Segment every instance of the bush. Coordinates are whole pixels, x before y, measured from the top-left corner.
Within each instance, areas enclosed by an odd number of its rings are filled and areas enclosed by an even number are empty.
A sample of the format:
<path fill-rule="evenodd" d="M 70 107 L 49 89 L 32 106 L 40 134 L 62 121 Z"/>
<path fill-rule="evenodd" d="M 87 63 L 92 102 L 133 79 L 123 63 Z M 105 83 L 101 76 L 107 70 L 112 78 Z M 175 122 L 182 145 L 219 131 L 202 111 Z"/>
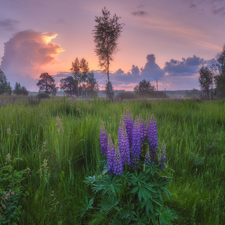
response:
<path fill-rule="evenodd" d="M 100 143 L 101 149 L 104 159 L 102 162 L 103 169 L 102 173 L 87 177 L 85 183 L 92 188 L 94 194 L 90 201 L 86 196 L 82 209 L 82 217 L 90 210 L 94 213 L 100 213 L 104 215 L 108 224 L 116 225 L 135 224 L 149 224 L 172 225 L 171 221 L 178 218 L 175 213 L 163 204 L 163 192 L 169 200 L 170 191 L 166 189 L 166 185 L 172 181 L 172 174 L 169 173 L 168 165 L 166 163 L 166 152 L 164 142 L 161 148 L 158 147 L 157 127 L 155 119 L 153 115 L 144 122 L 141 116 L 136 116 L 134 121 L 131 110 L 126 110 L 123 118 L 121 119 L 118 131 L 118 140 L 119 146 L 114 147 L 111 136 L 107 134 L 103 122 L 100 129 Z"/>
<path fill-rule="evenodd" d="M 136 99 L 136 94 L 132 92 L 121 92 L 116 95 L 117 98 L 130 99 Z"/>
<path fill-rule="evenodd" d="M 48 94 L 44 93 L 39 93 L 39 94 L 35 96 L 38 98 L 45 99 L 46 98 L 50 98 L 50 96 Z"/>

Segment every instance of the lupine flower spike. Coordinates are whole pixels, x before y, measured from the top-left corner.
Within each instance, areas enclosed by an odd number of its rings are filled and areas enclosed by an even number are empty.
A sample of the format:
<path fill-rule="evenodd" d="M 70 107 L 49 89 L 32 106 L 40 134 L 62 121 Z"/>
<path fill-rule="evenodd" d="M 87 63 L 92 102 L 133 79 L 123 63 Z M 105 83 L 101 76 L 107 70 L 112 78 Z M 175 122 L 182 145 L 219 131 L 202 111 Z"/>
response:
<path fill-rule="evenodd" d="M 161 157 L 161 170 L 165 167 L 166 159 L 166 155 L 165 157 L 166 152 L 165 148 L 166 150 L 165 145 L 163 141 L 161 148 L 161 154 L 162 152 Z"/>
<path fill-rule="evenodd" d="M 106 155 L 107 151 L 107 135 L 103 122 L 101 122 L 100 133 L 100 141 L 101 151 L 103 155 Z"/>
<path fill-rule="evenodd" d="M 123 172 L 123 166 L 120 152 L 118 147 L 116 147 L 115 152 L 113 166 L 113 173 L 116 175 L 121 175 Z"/>
<path fill-rule="evenodd" d="M 131 155 L 132 167 L 135 169 L 139 161 L 141 153 L 141 132 L 140 123 L 138 117 L 136 117 L 134 122 L 132 136 L 132 144 Z"/>
<path fill-rule="evenodd" d="M 129 141 L 127 136 L 127 132 L 126 131 L 125 126 L 122 119 L 121 119 L 118 131 L 119 151 L 120 149 L 121 157 L 123 165 L 129 165 L 130 163 L 130 152 Z"/>
<path fill-rule="evenodd" d="M 149 143 L 149 148 L 152 161 L 153 160 L 155 160 L 157 155 L 157 152 L 156 151 L 158 147 L 158 143 L 157 130 L 157 126 L 154 115 L 153 113 L 151 116 L 150 122 L 148 128 L 147 135 Z"/>
<path fill-rule="evenodd" d="M 111 136 L 109 134 L 108 140 L 107 153 L 107 157 L 108 169 L 109 173 L 113 174 L 114 159 L 115 157 L 115 150 L 112 140 Z"/>
<path fill-rule="evenodd" d="M 142 116 L 140 115 L 139 114 L 139 119 L 141 131 L 141 141 L 143 142 L 145 140 L 146 132 L 145 126 L 143 122 Z"/>
<path fill-rule="evenodd" d="M 129 146 L 131 149 L 132 143 L 132 136 L 133 122 L 133 118 L 131 110 L 125 110 L 124 115 L 123 121 L 124 121 L 125 126 L 129 142 Z"/>
<path fill-rule="evenodd" d="M 149 148 L 148 148 L 146 152 L 144 162 L 145 164 L 150 163 L 151 163 L 151 158 Z"/>

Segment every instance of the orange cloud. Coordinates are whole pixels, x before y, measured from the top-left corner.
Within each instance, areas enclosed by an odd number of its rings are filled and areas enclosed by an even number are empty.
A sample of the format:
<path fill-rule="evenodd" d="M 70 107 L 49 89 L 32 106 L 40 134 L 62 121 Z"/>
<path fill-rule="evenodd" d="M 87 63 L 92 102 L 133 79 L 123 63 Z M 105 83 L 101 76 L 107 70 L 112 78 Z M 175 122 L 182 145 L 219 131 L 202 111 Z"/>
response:
<path fill-rule="evenodd" d="M 54 43 L 50 42 L 58 35 L 50 32 L 45 33 L 39 32 L 32 30 L 25 30 L 15 34 L 9 41 L 5 43 L 4 55 L 2 58 L 1 68 L 7 75 L 7 79 L 8 77 L 10 81 L 19 82 L 23 77 L 38 78 L 42 72 L 46 72 L 44 70 L 45 67 L 50 65 L 59 63 L 60 62 L 54 58 L 61 52 L 64 51 L 59 44 Z"/>

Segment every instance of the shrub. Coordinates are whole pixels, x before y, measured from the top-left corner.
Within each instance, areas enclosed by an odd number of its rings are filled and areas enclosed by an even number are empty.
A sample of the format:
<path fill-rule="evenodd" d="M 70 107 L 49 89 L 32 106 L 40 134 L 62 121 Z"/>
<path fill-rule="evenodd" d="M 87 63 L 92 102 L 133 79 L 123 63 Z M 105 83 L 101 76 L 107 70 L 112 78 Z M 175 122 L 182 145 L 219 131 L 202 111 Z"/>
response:
<path fill-rule="evenodd" d="M 47 94 L 45 93 L 44 93 L 40 93 L 36 95 L 37 98 L 46 99 L 51 97 Z"/>
<path fill-rule="evenodd" d="M 136 99 L 137 97 L 135 93 L 131 92 L 121 92 L 116 95 L 117 98 L 130 99 Z"/>

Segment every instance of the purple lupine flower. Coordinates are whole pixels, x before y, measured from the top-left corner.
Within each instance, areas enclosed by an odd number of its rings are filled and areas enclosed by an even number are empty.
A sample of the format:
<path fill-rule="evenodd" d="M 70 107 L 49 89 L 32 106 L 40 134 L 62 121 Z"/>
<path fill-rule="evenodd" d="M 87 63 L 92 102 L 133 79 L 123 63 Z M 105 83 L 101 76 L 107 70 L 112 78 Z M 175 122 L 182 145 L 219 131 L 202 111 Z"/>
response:
<path fill-rule="evenodd" d="M 149 148 L 148 148 L 146 152 L 144 162 L 145 164 L 150 163 L 151 163 L 151 158 Z"/>
<path fill-rule="evenodd" d="M 111 136 L 109 134 L 108 140 L 107 153 L 107 157 L 108 169 L 109 173 L 113 174 L 114 168 L 114 162 L 115 154 L 115 150 L 112 140 Z"/>
<path fill-rule="evenodd" d="M 116 147 L 115 152 L 113 166 L 113 173 L 116 175 L 121 175 L 123 172 L 123 165 L 120 152 L 118 147 Z"/>
<path fill-rule="evenodd" d="M 161 161 L 160 159 L 161 163 L 161 169 L 162 171 L 165 166 L 166 160 L 166 158 L 165 153 L 166 155 L 165 145 L 163 141 L 160 152 L 162 153 L 161 156 Z"/>
<path fill-rule="evenodd" d="M 107 135 L 103 122 L 101 123 L 100 132 L 100 139 L 101 151 L 103 155 L 106 155 L 107 151 Z"/>
<path fill-rule="evenodd" d="M 132 136 L 133 122 L 133 118 L 131 110 L 125 110 L 123 121 L 125 125 L 128 138 L 129 142 L 129 146 L 131 149 L 132 143 Z"/>
<path fill-rule="evenodd" d="M 132 140 L 131 157 L 132 166 L 134 169 L 137 165 L 139 161 L 141 153 L 141 132 L 140 123 L 138 117 L 136 117 L 134 123 L 132 133 Z"/>
<path fill-rule="evenodd" d="M 142 116 L 140 114 L 139 116 L 139 120 L 141 131 L 141 141 L 143 142 L 145 140 L 146 132 L 145 126 L 143 122 Z"/>
<path fill-rule="evenodd" d="M 157 159 L 156 158 L 157 153 L 156 151 L 158 147 L 158 143 L 157 130 L 157 125 L 155 119 L 154 114 L 152 114 L 151 117 L 148 128 L 147 132 L 147 136 L 149 143 L 149 148 L 152 161 L 153 160 Z"/>
<path fill-rule="evenodd" d="M 121 118 L 120 124 L 118 130 L 118 134 L 119 148 L 121 155 L 121 157 L 123 165 L 129 165 L 130 163 L 130 152 L 129 141 L 127 136 L 127 132 L 126 131 L 125 126 L 122 119 Z"/>

